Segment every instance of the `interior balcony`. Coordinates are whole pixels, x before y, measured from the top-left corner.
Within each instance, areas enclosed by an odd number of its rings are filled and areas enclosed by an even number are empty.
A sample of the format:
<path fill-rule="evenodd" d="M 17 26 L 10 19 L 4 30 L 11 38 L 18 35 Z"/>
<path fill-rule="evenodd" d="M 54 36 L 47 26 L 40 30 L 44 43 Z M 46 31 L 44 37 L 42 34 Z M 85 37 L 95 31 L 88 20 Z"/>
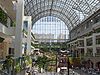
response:
<path fill-rule="evenodd" d="M 86 45 L 88 46 L 92 46 L 93 45 L 92 41 L 93 42 L 92 38 L 88 38 L 87 40 L 86 38 Z"/>
<path fill-rule="evenodd" d="M 96 47 L 96 50 L 95 57 L 100 57 L 100 47 Z"/>
<path fill-rule="evenodd" d="M 12 20 L 7 14 L 8 13 L 3 12 L 5 11 L 0 8 L 0 31 L 2 34 L 14 36 L 15 34 L 15 25 L 16 25 Z"/>
<path fill-rule="evenodd" d="M 93 53 L 86 53 L 85 56 L 88 57 L 93 57 Z"/>
<path fill-rule="evenodd" d="M 89 55 L 89 57 L 93 57 L 93 48 L 87 48 L 87 53 L 85 54 L 88 58 Z"/>
<path fill-rule="evenodd" d="M 96 45 L 100 45 L 100 35 L 99 35 L 97 36 L 96 37 Z"/>
<path fill-rule="evenodd" d="M 79 40 L 78 43 L 78 47 L 84 47 L 84 40 Z"/>
<path fill-rule="evenodd" d="M 0 23 L 0 33 L 7 35 L 14 36 L 15 36 L 15 27 L 12 27 L 8 28 L 3 25 Z"/>
<path fill-rule="evenodd" d="M 95 53 L 95 57 L 100 57 L 100 53 Z"/>

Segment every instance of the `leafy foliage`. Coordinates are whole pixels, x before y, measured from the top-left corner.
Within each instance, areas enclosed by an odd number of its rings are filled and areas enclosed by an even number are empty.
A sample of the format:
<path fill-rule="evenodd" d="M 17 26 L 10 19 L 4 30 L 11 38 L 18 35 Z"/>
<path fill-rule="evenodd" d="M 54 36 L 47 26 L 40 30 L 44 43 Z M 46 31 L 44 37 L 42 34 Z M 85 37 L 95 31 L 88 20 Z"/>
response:
<path fill-rule="evenodd" d="M 44 67 L 49 60 L 44 54 L 43 57 L 41 57 L 39 56 L 36 63 L 40 68 L 44 68 Z"/>
<path fill-rule="evenodd" d="M 1 38 L 0 36 L 0 43 L 3 42 L 4 38 Z"/>

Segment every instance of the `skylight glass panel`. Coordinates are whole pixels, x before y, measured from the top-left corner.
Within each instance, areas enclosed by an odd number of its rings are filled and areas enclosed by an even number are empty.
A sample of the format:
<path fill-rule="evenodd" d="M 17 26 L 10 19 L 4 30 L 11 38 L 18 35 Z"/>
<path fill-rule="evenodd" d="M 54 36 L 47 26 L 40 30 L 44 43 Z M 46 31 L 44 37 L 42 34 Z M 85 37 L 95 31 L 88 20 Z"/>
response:
<path fill-rule="evenodd" d="M 25 14 L 30 14 L 30 12 L 32 16 L 32 14 L 36 15 L 34 14 L 38 14 L 40 13 L 39 17 L 43 16 L 50 15 L 50 14 L 56 16 L 63 18 L 64 16 L 64 19 L 67 19 L 69 17 L 71 17 L 71 20 L 74 20 L 75 20 L 75 21 L 74 21 L 70 24 L 73 26 L 74 22 L 75 22 L 76 22 L 77 25 L 78 24 L 80 20 L 81 21 L 86 18 L 94 12 L 99 9 L 100 9 L 100 1 L 98 0 L 24 0 L 25 2 Z M 48 10 L 50 10 L 52 11 L 44 12 Z M 78 19 L 77 23 L 76 20 L 77 17 L 78 18 L 77 21 Z M 44 13 L 44 14 L 41 14 L 41 12 Z M 66 21 L 64 22 L 69 22 L 67 21 L 65 20 Z M 56 12 L 54 11 L 55 9 L 56 11 Z M 34 9 L 31 8 L 33 7 Z M 61 16 L 63 15 L 63 17 Z M 57 12 L 59 13 L 56 13 Z M 35 20 L 35 17 L 34 18 Z"/>
<path fill-rule="evenodd" d="M 34 24 L 34 26 L 33 26 L 33 32 L 36 38 L 37 35 L 40 35 L 41 37 L 38 38 L 38 37 L 36 39 L 42 38 L 41 39 L 48 39 L 48 38 L 50 39 L 55 39 L 58 40 L 58 39 L 62 39 L 62 40 L 68 39 L 68 34 L 69 32 L 68 32 L 68 29 L 67 26 L 65 25 L 65 23 L 62 23 L 62 21 L 58 19 L 57 19 L 55 17 L 53 18 L 51 16 L 45 17 L 40 19 L 40 21 L 38 21 Z M 56 21 L 56 20 L 59 20 L 59 21 Z M 48 36 L 48 37 L 45 37 L 45 36 Z M 52 19 L 53 19 L 53 20 Z M 50 21 L 50 22 L 49 22 Z M 50 37 L 50 38 L 49 38 Z"/>

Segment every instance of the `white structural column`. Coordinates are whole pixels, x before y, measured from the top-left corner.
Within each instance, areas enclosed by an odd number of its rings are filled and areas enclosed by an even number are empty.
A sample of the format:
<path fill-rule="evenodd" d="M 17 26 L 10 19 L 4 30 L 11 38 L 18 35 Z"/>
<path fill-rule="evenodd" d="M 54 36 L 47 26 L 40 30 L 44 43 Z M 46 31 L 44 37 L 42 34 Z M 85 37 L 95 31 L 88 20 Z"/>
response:
<path fill-rule="evenodd" d="M 96 37 L 95 32 L 92 37 L 93 43 L 93 56 L 95 56 L 96 50 Z"/>
<path fill-rule="evenodd" d="M 11 22 L 10 18 L 7 19 L 7 23 L 8 29 L 10 27 L 11 23 Z"/>
<path fill-rule="evenodd" d="M 28 22 L 27 27 L 28 27 L 26 31 L 27 31 L 27 37 L 26 41 L 27 45 L 27 49 L 26 54 L 29 55 L 30 55 L 31 51 L 31 28 L 32 24 L 31 20 L 31 16 L 24 16 L 24 21 L 27 21 Z M 23 27 L 24 27 L 24 26 L 23 25 Z M 24 40 L 24 42 L 25 42 L 25 41 Z"/>
<path fill-rule="evenodd" d="M 15 56 L 17 57 L 21 57 L 22 55 L 22 34 L 23 24 L 24 10 L 24 0 L 17 0 L 16 7 L 16 24 L 15 37 Z"/>
<path fill-rule="evenodd" d="M 29 16 L 28 19 L 28 32 L 27 43 L 28 55 L 30 55 L 31 51 L 31 28 L 32 24 L 31 21 L 31 16 Z"/>

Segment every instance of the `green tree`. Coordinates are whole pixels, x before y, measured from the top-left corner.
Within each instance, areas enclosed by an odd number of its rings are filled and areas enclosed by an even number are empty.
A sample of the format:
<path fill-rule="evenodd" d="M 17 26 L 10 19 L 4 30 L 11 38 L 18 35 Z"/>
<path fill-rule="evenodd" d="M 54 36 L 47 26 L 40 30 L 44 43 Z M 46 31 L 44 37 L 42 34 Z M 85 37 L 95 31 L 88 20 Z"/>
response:
<path fill-rule="evenodd" d="M 41 57 L 39 56 L 36 63 L 39 67 L 40 68 L 44 68 L 46 64 L 49 60 L 44 54 L 43 57 Z"/>

